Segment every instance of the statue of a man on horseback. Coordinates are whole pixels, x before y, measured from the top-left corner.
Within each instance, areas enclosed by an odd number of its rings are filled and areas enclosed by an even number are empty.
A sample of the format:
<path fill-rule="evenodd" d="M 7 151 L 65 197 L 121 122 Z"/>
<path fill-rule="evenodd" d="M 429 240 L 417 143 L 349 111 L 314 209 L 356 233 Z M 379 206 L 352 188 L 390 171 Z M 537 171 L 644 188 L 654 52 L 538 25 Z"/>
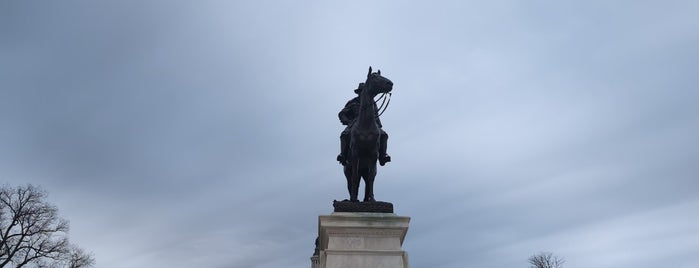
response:
<path fill-rule="evenodd" d="M 391 161 L 390 156 L 386 153 L 388 136 L 382 129 L 377 106 L 374 98 L 379 94 L 390 94 L 393 84 L 389 79 L 382 76 L 380 70 L 374 73 L 370 66 L 365 83 L 360 83 L 355 92 L 358 96 L 349 101 L 339 113 L 338 116 L 342 124 L 347 126 L 341 135 L 341 152 L 336 159 L 342 164 L 347 181 L 348 190 L 350 195 L 349 201 L 358 202 L 358 191 L 360 179 L 365 179 L 365 189 L 364 202 L 371 202 L 375 201 L 373 193 L 373 184 L 377 169 L 376 165 L 377 161 L 382 166 Z"/>
<path fill-rule="evenodd" d="M 344 166 L 347 164 L 347 153 L 349 150 L 350 131 L 359 114 L 360 101 L 359 96 L 357 96 L 347 102 L 343 109 L 338 113 L 339 121 L 347 127 L 342 131 L 340 136 L 341 152 L 337 157 L 337 161 Z M 374 104 L 376 123 L 381 133 L 380 135 L 379 157 L 378 159 L 381 166 L 385 166 L 385 163 L 392 161 L 390 157 L 387 153 L 387 146 L 388 134 L 382 129 L 382 125 L 378 113 L 378 108 L 375 102 Z M 358 87 L 353 91 L 358 95 L 364 87 L 365 83 L 359 83 Z"/>

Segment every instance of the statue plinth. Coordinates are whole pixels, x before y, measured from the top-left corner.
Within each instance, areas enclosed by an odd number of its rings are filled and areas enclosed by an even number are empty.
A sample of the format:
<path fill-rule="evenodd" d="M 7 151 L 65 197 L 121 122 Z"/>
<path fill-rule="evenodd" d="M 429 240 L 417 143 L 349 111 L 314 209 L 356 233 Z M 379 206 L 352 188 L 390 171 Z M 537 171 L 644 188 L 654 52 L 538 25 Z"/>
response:
<path fill-rule="evenodd" d="M 384 213 L 393 213 L 393 204 L 388 202 L 379 201 L 363 202 L 352 202 L 348 200 L 338 201 L 333 201 L 334 212 L 361 212 Z"/>
<path fill-rule="evenodd" d="M 367 267 L 408 268 L 408 259 L 407 254 L 402 248 L 403 241 L 407 233 L 410 217 L 398 216 L 392 213 L 341 212 L 335 212 L 330 215 L 319 215 L 319 268 L 346 268 Z"/>

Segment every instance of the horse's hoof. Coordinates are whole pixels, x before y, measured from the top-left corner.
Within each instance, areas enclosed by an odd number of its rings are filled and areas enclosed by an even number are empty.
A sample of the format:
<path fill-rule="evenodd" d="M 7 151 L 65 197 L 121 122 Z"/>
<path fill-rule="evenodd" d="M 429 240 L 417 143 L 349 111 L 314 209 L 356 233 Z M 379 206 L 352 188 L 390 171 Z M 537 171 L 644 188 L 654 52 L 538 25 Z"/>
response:
<path fill-rule="evenodd" d="M 365 202 L 375 202 L 376 200 L 372 197 L 370 198 L 366 198 L 362 201 Z"/>
<path fill-rule="evenodd" d="M 359 200 L 355 198 L 351 198 L 350 201 L 351 202 L 359 202 Z"/>

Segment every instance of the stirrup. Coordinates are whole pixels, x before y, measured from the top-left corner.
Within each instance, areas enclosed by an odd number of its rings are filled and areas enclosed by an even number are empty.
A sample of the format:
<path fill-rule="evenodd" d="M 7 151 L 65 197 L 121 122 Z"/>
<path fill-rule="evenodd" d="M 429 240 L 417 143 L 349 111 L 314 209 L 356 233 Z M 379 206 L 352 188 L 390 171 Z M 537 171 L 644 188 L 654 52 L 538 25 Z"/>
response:
<path fill-rule="evenodd" d="M 340 154 L 337 156 L 337 160 L 341 165 L 346 166 L 348 163 L 348 159 L 347 159 L 341 154 Z"/>
<path fill-rule="evenodd" d="M 379 163 L 382 167 L 383 166 L 388 162 L 391 162 L 391 157 L 387 154 L 382 155 L 384 156 L 379 157 Z"/>

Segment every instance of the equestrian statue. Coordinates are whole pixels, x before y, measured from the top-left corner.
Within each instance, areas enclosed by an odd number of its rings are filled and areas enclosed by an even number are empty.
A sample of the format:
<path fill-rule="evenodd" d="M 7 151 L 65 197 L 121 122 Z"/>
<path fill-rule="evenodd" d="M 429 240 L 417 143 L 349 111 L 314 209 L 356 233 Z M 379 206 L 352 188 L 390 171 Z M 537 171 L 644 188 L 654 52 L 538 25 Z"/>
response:
<path fill-rule="evenodd" d="M 382 76 L 380 70 L 373 72 L 370 66 L 365 83 L 360 83 L 355 92 L 358 96 L 349 101 L 339 113 L 338 116 L 342 124 L 347 126 L 340 136 L 341 144 L 341 152 L 336 158 L 343 166 L 344 174 L 347 180 L 347 185 L 350 197 L 349 202 L 359 202 L 358 197 L 360 180 L 364 178 L 365 186 L 364 202 L 375 202 L 373 191 L 373 185 L 377 169 L 377 160 L 382 167 L 391 160 L 390 156 L 386 153 L 388 136 L 382 128 L 376 103 L 375 98 L 378 94 L 384 94 L 379 99 L 384 98 L 384 102 L 387 106 L 385 95 L 390 94 L 393 84 L 390 80 Z"/>

